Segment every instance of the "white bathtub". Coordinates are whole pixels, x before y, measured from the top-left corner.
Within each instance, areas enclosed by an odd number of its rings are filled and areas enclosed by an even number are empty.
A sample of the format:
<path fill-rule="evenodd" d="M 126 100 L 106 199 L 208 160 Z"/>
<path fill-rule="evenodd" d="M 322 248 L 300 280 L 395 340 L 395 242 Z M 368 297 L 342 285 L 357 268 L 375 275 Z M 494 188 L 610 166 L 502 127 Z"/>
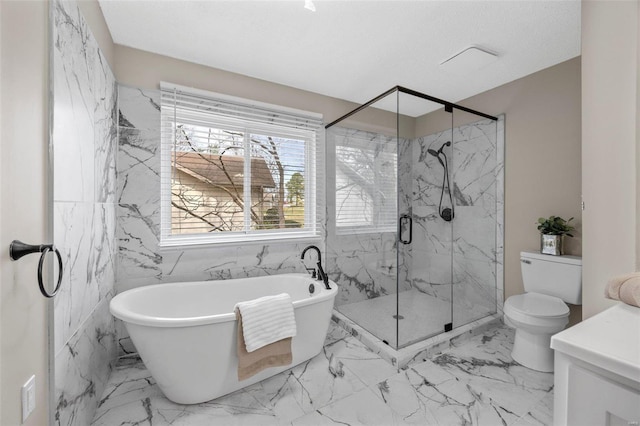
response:
<path fill-rule="evenodd" d="M 288 369 L 317 355 L 322 349 L 328 329 L 335 297 L 337 293 L 337 285 L 331 281 L 331 290 L 327 290 L 322 281 L 317 281 L 304 274 L 283 274 L 272 276 L 226 280 L 152 285 L 126 291 L 114 297 L 110 304 L 111 314 L 125 322 L 128 332 L 142 359 L 158 385 L 168 399 L 181 404 L 194 404 L 211 400 L 257 382 Z M 233 310 L 237 302 L 287 292 L 292 298 L 297 326 L 297 334 L 292 341 L 293 362 L 289 366 L 269 368 L 244 381 L 238 381 L 236 347 L 237 323 Z M 315 292 L 309 292 L 312 284 Z"/>

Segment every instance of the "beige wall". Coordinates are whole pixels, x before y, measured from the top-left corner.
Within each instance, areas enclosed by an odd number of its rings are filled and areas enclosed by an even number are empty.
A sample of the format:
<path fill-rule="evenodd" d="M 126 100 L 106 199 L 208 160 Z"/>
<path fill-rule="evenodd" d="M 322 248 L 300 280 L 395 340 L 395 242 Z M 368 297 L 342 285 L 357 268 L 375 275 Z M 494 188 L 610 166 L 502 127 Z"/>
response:
<path fill-rule="evenodd" d="M 558 215 L 566 218 L 575 217 L 574 223 L 581 224 L 580 196 L 581 192 L 581 105 L 580 84 L 581 66 L 580 57 L 570 60 L 459 102 L 459 104 L 491 115 L 506 114 L 505 126 L 505 298 L 524 292 L 521 276 L 519 254 L 523 250 L 539 251 L 539 235 L 535 223 L 540 216 Z M 446 128 L 451 121 L 449 114 L 440 111 L 422 117 L 417 121 L 416 134 L 429 134 Z M 566 254 L 581 255 L 581 234 L 579 229 L 574 238 L 566 238 Z M 471 115 L 454 111 L 454 121 L 456 126 L 468 121 Z M 573 308 L 571 312 L 579 312 L 579 308 Z"/>
<path fill-rule="evenodd" d="M 0 388 L 1 410 L 0 425 L 21 425 L 21 409 L 20 388 L 32 374 L 36 374 L 36 409 L 25 424 L 30 425 L 44 425 L 48 423 L 48 367 L 47 310 L 49 304 L 39 291 L 36 279 L 37 256 L 28 256 L 16 262 L 10 260 L 8 250 L 11 241 L 16 238 L 29 243 L 46 242 L 50 236 L 48 222 L 49 210 L 47 178 L 48 172 L 48 4 L 41 1 L 17 2 L 1 1 L 0 50 L 2 95 L 0 104 L 2 121 L 0 132 L 1 185 L 0 190 L 0 293 L 1 315 L 0 373 L 2 377 Z"/>
<path fill-rule="evenodd" d="M 176 84 L 225 94 L 239 97 L 323 114 L 325 123 L 329 123 L 359 106 L 350 102 L 254 78 L 131 48 L 116 44 L 114 73 L 118 83 L 140 88 L 159 89 L 159 82 L 164 81 Z M 396 115 L 380 110 L 371 109 L 358 115 L 365 123 L 376 123 L 376 126 L 366 126 L 373 131 L 382 131 L 396 128 Z M 371 98 L 381 93 L 371 93 Z"/>
<path fill-rule="evenodd" d="M 637 193 L 638 89 L 638 2 L 605 2 L 583 1 L 582 6 L 582 135 L 582 187 L 585 209 L 583 216 L 584 225 L 583 260 L 583 317 L 587 318 L 616 303 L 604 298 L 603 293 L 607 281 L 613 276 L 630 272 L 638 267 L 636 249 L 638 226 Z"/>

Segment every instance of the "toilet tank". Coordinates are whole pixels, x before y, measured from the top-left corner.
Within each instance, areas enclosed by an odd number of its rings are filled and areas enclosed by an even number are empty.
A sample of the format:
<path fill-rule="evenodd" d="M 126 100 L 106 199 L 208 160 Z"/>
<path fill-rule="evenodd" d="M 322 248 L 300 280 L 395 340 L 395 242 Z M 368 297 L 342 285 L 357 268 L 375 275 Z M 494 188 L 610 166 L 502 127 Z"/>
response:
<path fill-rule="evenodd" d="M 581 296 L 582 292 L 581 279 L 581 257 L 575 256 L 555 256 L 529 252 L 521 252 L 520 258 L 522 275 L 525 292 L 534 292 L 558 297 L 567 303 L 581 305 Z"/>

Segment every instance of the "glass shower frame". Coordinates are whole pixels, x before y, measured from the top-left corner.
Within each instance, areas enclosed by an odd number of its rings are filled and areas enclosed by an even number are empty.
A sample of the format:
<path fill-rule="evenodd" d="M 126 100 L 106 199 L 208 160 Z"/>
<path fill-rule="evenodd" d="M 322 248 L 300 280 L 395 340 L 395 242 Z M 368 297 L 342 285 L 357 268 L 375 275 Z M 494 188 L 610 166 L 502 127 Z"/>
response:
<path fill-rule="evenodd" d="M 398 349 L 496 312 L 495 293 L 495 278 L 483 287 L 482 297 L 469 297 L 471 303 L 484 298 L 490 306 L 473 315 L 462 315 L 470 303 L 455 303 L 455 297 L 476 296 L 473 287 L 464 283 L 474 271 L 465 269 L 473 260 L 466 261 L 459 251 L 463 246 L 455 246 L 455 209 L 464 199 L 456 200 L 454 196 L 456 151 L 457 140 L 469 141 L 476 122 L 485 122 L 484 132 L 495 135 L 495 117 L 405 88 L 396 86 L 326 126 L 328 154 L 337 171 L 327 173 L 327 188 L 332 198 L 328 205 L 328 218 L 335 218 L 327 224 L 327 270 L 342 289 L 337 301 L 337 310 L 388 345 Z M 360 157 L 351 160 L 352 164 L 363 163 L 362 169 L 375 184 L 375 193 L 384 193 L 385 187 L 379 184 L 391 178 L 375 179 L 377 168 L 395 154 L 396 184 L 395 226 L 378 228 L 339 227 L 345 216 L 338 208 L 346 199 L 341 193 L 345 187 L 358 186 L 340 174 L 340 168 L 347 169 L 347 174 L 354 174 L 354 168 L 340 162 L 346 152 L 358 152 Z M 444 119 L 445 129 L 421 138 L 415 117 L 428 115 L 442 125 Z M 368 205 L 359 199 L 360 207 L 366 206 L 361 217 L 352 212 L 348 217 L 371 222 L 366 210 L 378 209 L 380 213 L 388 213 L 389 205 L 381 206 L 372 201 Z M 440 198 L 436 209 L 433 195 L 435 183 L 433 173 L 441 174 Z M 427 243 L 433 239 L 446 242 L 435 249 Z M 371 155 L 364 155 L 363 142 L 371 144 Z M 483 255 L 494 255 L 497 250 L 481 250 Z M 432 235 L 434 222 L 438 224 L 437 236 Z M 454 215 L 453 220 L 446 221 L 447 214 Z M 462 128 L 466 122 L 471 122 L 470 128 Z M 492 234 L 495 245 L 495 226 Z M 359 188 L 359 196 L 366 192 Z M 495 219 L 495 213 L 486 215 Z M 390 113 L 396 115 L 388 121 Z"/>

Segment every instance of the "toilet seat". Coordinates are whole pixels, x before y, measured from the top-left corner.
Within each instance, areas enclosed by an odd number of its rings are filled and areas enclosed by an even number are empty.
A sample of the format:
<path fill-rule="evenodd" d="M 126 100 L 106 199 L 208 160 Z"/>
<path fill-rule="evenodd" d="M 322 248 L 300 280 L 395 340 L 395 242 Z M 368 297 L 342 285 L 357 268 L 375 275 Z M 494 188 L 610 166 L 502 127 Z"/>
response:
<path fill-rule="evenodd" d="M 563 322 L 563 326 L 567 323 L 561 320 L 567 319 L 569 312 L 569 307 L 559 298 L 552 296 L 532 292 L 513 296 L 507 299 L 504 306 L 504 313 L 510 320 L 534 326 L 551 326 Z"/>
<path fill-rule="evenodd" d="M 560 298 L 553 296 L 532 292 L 523 294 L 515 295 L 507 299 L 512 308 L 520 312 L 530 315 L 549 318 L 556 317 L 561 317 L 569 313 L 569 308 Z"/>

